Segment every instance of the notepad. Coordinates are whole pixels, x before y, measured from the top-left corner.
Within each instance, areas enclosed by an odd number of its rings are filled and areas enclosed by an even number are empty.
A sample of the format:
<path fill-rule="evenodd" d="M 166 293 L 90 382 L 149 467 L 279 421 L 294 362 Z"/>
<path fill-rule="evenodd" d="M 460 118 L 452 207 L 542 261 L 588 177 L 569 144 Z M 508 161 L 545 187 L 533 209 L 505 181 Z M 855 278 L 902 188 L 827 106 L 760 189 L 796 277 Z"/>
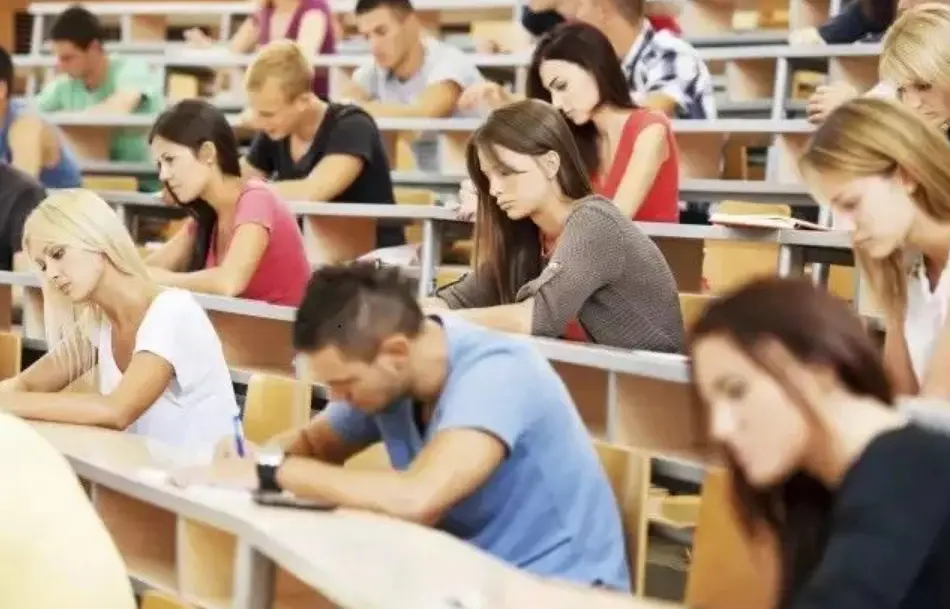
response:
<path fill-rule="evenodd" d="M 772 215 L 713 213 L 709 220 L 711 224 L 739 228 L 786 229 L 799 229 L 823 231 L 829 231 L 829 227 L 803 220 L 784 216 Z"/>

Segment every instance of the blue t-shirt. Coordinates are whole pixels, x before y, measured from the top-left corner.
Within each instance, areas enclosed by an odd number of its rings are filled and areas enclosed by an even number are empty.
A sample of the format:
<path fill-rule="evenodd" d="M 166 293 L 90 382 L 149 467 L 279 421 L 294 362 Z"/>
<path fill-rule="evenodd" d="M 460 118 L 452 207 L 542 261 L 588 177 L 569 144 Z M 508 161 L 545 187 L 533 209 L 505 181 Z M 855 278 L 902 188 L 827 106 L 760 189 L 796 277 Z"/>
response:
<path fill-rule="evenodd" d="M 330 402 L 323 415 L 344 441 L 367 444 L 383 440 L 395 468 L 405 471 L 423 448 L 439 432 L 456 428 L 481 429 L 499 438 L 508 447 L 508 457 L 481 488 L 449 510 L 437 527 L 511 564 L 542 576 L 557 578 L 588 585 L 597 583 L 620 590 L 630 590 L 629 569 L 619 508 L 588 433 L 563 382 L 546 359 L 527 342 L 479 327 L 448 314 L 441 318 L 449 344 L 449 374 L 423 438 L 414 423 L 412 402 L 408 397 L 393 403 L 378 415 L 368 415 L 342 402 Z"/>

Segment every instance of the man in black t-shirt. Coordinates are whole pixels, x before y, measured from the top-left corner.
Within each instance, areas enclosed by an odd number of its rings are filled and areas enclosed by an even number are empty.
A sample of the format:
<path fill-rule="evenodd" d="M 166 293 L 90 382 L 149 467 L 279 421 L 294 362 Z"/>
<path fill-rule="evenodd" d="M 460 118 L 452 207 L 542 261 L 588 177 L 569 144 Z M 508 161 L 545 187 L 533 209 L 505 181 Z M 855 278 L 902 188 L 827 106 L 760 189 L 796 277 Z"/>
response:
<path fill-rule="evenodd" d="M 395 202 L 388 160 L 380 133 L 373 118 L 357 106 L 323 102 L 311 91 L 312 67 L 294 42 L 282 40 L 268 44 L 249 67 L 245 77 L 245 87 L 253 114 L 254 126 L 259 131 L 242 163 L 242 172 L 246 175 L 274 181 L 272 185 L 286 201 L 304 201 L 391 204 Z M 400 226 L 385 226 L 380 222 L 377 229 L 377 248 L 404 244 L 404 234 Z"/>
<path fill-rule="evenodd" d="M 33 210 L 46 196 L 46 191 L 40 183 L 28 175 L 1 161 L 0 162 L 0 270 L 12 270 L 12 259 L 15 252 L 21 251 L 23 227 L 26 219 Z"/>

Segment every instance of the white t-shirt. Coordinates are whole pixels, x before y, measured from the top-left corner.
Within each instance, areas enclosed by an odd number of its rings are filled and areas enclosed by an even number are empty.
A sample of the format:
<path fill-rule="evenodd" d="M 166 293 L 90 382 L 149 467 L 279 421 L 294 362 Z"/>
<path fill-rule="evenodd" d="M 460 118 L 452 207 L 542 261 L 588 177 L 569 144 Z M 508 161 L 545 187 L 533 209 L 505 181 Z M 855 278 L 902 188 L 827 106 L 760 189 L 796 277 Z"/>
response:
<path fill-rule="evenodd" d="M 156 439 L 195 451 L 208 451 L 223 437 L 233 432 L 233 418 L 238 412 L 232 383 L 219 338 L 206 313 L 190 293 L 179 289 L 165 289 L 153 300 L 137 331 L 133 353 L 150 352 L 166 360 L 175 369 L 172 381 L 160 397 L 127 431 Z M 100 391 L 106 395 L 116 389 L 122 376 L 113 356 L 111 324 L 107 320 L 100 329 L 98 340 L 98 370 Z"/>
<path fill-rule="evenodd" d="M 934 347 L 943 332 L 947 317 L 947 306 L 950 299 L 950 263 L 942 272 L 934 289 L 932 290 L 924 265 L 920 264 L 908 280 L 908 298 L 907 313 L 904 326 L 905 338 L 913 369 L 920 383 L 927 372 Z"/>
<path fill-rule="evenodd" d="M 469 56 L 459 49 L 434 38 L 426 37 L 423 41 L 425 55 L 422 66 L 414 75 L 404 81 L 400 80 L 387 70 L 381 68 L 372 61 L 357 68 L 352 75 L 353 82 L 368 94 L 371 99 L 387 103 L 409 105 L 415 102 L 423 91 L 430 86 L 442 82 L 454 82 L 463 90 L 483 80 L 481 73 Z M 438 132 L 425 132 L 411 144 L 418 169 L 424 171 L 438 171 L 440 164 Z M 452 117 L 478 117 L 480 112 L 456 108 Z"/>

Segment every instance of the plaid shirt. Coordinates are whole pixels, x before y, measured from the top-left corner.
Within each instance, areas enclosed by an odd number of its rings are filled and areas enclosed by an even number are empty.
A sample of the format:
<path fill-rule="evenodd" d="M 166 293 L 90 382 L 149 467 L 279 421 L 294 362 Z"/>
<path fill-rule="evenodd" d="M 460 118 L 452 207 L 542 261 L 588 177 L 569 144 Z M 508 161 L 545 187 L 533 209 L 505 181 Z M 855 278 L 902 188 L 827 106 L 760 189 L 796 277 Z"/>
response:
<path fill-rule="evenodd" d="M 640 105 L 648 94 L 659 92 L 667 95 L 677 102 L 676 119 L 716 119 L 717 113 L 713 92 L 713 83 L 707 67 L 693 46 L 668 31 L 657 31 L 644 19 L 642 30 L 627 55 L 621 62 L 634 101 Z"/>

